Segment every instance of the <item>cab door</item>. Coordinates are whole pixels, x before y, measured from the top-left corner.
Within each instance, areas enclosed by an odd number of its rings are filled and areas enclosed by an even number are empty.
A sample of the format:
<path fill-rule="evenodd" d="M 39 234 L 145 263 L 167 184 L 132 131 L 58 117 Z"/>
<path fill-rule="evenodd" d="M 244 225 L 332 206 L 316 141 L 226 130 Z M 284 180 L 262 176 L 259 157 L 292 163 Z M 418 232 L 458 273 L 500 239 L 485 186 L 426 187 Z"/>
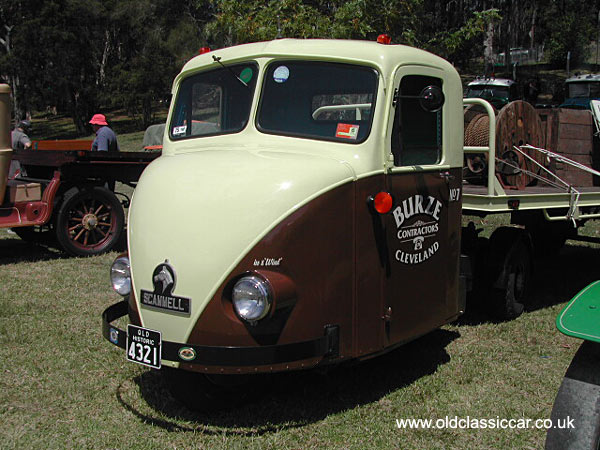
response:
<path fill-rule="evenodd" d="M 460 205 L 462 161 L 458 165 L 456 130 L 449 130 L 459 122 L 453 116 L 458 110 L 446 100 L 440 108 L 432 108 L 424 100 L 431 92 L 444 93 L 447 73 L 432 68 L 404 66 L 396 74 L 394 86 L 395 97 L 388 128 L 390 155 L 386 177 L 386 185 L 394 200 L 392 211 L 384 217 L 390 268 L 385 275 L 383 311 L 386 346 L 412 339 L 435 329 L 457 314 L 458 302 L 458 263 L 460 243 L 461 209 Z M 462 109 L 460 109 L 460 132 L 462 136 Z M 455 102 L 453 91 L 449 98 Z"/>

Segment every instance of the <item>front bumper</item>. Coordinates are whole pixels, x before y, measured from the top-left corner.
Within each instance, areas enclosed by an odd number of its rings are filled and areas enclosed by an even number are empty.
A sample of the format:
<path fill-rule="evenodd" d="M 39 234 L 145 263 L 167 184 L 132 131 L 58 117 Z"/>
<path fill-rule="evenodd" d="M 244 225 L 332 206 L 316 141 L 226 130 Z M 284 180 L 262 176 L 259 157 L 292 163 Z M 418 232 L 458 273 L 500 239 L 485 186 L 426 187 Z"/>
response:
<path fill-rule="evenodd" d="M 339 326 L 332 325 L 325 327 L 324 335 L 317 339 L 289 344 L 246 347 L 220 346 L 202 346 L 166 341 L 162 341 L 161 360 L 197 365 L 231 367 L 235 366 L 240 367 L 277 365 L 317 358 L 336 358 L 339 353 Z M 102 329 L 104 338 L 113 344 L 121 348 L 126 349 L 127 332 L 110 324 L 115 320 L 128 314 L 128 302 L 124 300 L 107 308 L 102 315 L 103 324 Z M 181 347 L 192 348 L 197 356 L 193 361 L 183 360 L 179 355 Z"/>

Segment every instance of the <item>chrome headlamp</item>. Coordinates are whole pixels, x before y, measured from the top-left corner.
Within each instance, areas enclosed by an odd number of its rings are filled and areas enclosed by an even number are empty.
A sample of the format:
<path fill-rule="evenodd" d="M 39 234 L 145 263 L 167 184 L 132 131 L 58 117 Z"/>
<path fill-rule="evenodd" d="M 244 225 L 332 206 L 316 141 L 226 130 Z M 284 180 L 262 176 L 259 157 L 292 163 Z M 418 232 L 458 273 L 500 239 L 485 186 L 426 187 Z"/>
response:
<path fill-rule="evenodd" d="M 111 281 L 113 289 L 120 295 L 125 296 L 131 292 L 131 281 L 130 264 L 128 256 L 120 256 L 116 258 L 111 267 L 110 272 Z"/>
<path fill-rule="evenodd" d="M 267 316 L 271 308 L 273 301 L 272 289 L 268 281 L 254 275 L 250 275 L 240 278 L 234 285 L 232 291 L 232 302 L 236 313 L 241 319 L 251 323 L 254 323 Z"/>

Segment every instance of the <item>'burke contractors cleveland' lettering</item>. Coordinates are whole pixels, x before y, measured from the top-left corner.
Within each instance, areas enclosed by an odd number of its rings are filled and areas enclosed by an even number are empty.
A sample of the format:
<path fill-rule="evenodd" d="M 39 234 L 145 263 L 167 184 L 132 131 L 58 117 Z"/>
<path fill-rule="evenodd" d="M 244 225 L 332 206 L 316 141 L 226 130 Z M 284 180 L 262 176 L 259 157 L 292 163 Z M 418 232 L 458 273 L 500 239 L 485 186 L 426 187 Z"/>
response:
<path fill-rule="evenodd" d="M 404 239 L 408 239 L 413 238 L 417 236 L 425 236 L 437 233 L 439 229 L 439 223 L 435 223 L 411 228 L 406 228 L 399 230 L 397 235 L 399 239 L 403 240 Z"/>
<path fill-rule="evenodd" d="M 421 195 L 417 194 L 402 201 L 401 205 L 397 206 L 393 212 L 393 215 L 396 222 L 397 228 L 401 227 L 404 221 L 416 215 L 421 214 L 432 216 L 437 222 L 439 219 L 439 215 L 443 204 L 438 200 L 431 196 L 425 197 Z"/>
<path fill-rule="evenodd" d="M 418 264 L 424 262 L 432 256 L 437 252 L 439 248 L 439 242 L 434 242 L 431 247 L 421 252 L 412 254 L 410 253 L 406 253 L 401 250 L 397 250 L 395 256 L 398 261 L 407 264 Z"/>
<path fill-rule="evenodd" d="M 398 229 L 397 236 L 402 245 L 402 249 L 398 249 L 395 253 L 395 260 L 407 265 L 415 265 L 425 262 L 438 252 L 440 245 L 436 238 L 439 228 L 440 214 L 442 210 L 442 202 L 434 197 L 417 194 L 403 200 L 393 211 L 393 216 Z M 432 219 L 421 218 L 415 221 L 407 222 L 415 216 L 428 216 Z"/>

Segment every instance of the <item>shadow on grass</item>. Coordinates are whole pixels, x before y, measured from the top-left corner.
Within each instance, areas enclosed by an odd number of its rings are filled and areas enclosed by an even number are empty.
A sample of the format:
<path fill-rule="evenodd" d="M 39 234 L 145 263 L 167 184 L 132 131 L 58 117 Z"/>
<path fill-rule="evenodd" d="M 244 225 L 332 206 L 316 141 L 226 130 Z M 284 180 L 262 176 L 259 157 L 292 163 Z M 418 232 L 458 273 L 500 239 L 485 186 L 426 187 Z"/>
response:
<path fill-rule="evenodd" d="M 0 239 L 0 265 L 5 264 L 13 264 L 23 262 L 32 262 L 45 261 L 68 258 L 68 256 L 52 246 L 27 242 L 16 236 L 13 238 Z"/>
<path fill-rule="evenodd" d="M 534 271 L 530 287 L 529 299 L 524 310 L 531 312 L 568 301 L 587 285 L 594 281 L 600 279 L 600 268 L 597 261 L 600 256 L 600 249 L 591 247 L 580 246 L 567 243 L 556 256 L 538 259 L 534 260 Z M 499 323 L 505 320 L 494 319 L 485 308 L 485 299 L 481 294 L 477 295 L 473 294 L 468 296 L 466 313 L 458 319 L 457 325 L 475 325 L 483 323 Z"/>
<path fill-rule="evenodd" d="M 258 435 L 285 429 L 298 427 L 324 419 L 329 415 L 378 401 L 391 392 L 407 386 L 426 375 L 433 374 L 439 366 L 448 362 L 450 358 L 445 349 L 447 345 L 460 336 L 456 331 L 437 330 L 382 356 L 358 364 L 336 367 L 325 373 L 314 370 L 272 375 L 264 385 L 249 383 L 248 389 L 261 389 L 261 401 L 245 404 L 229 410 L 204 413 L 190 411 L 169 394 L 163 375 L 160 371 L 149 371 L 134 379 L 139 388 L 142 396 L 149 406 L 157 412 L 157 417 L 152 417 L 139 411 L 125 401 L 119 390 L 115 393 L 120 404 L 146 423 L 172 431 L 190 431 L 203 434 Z M 181 420 L 192 423 L 192 425 L 180 425 Z"/>

